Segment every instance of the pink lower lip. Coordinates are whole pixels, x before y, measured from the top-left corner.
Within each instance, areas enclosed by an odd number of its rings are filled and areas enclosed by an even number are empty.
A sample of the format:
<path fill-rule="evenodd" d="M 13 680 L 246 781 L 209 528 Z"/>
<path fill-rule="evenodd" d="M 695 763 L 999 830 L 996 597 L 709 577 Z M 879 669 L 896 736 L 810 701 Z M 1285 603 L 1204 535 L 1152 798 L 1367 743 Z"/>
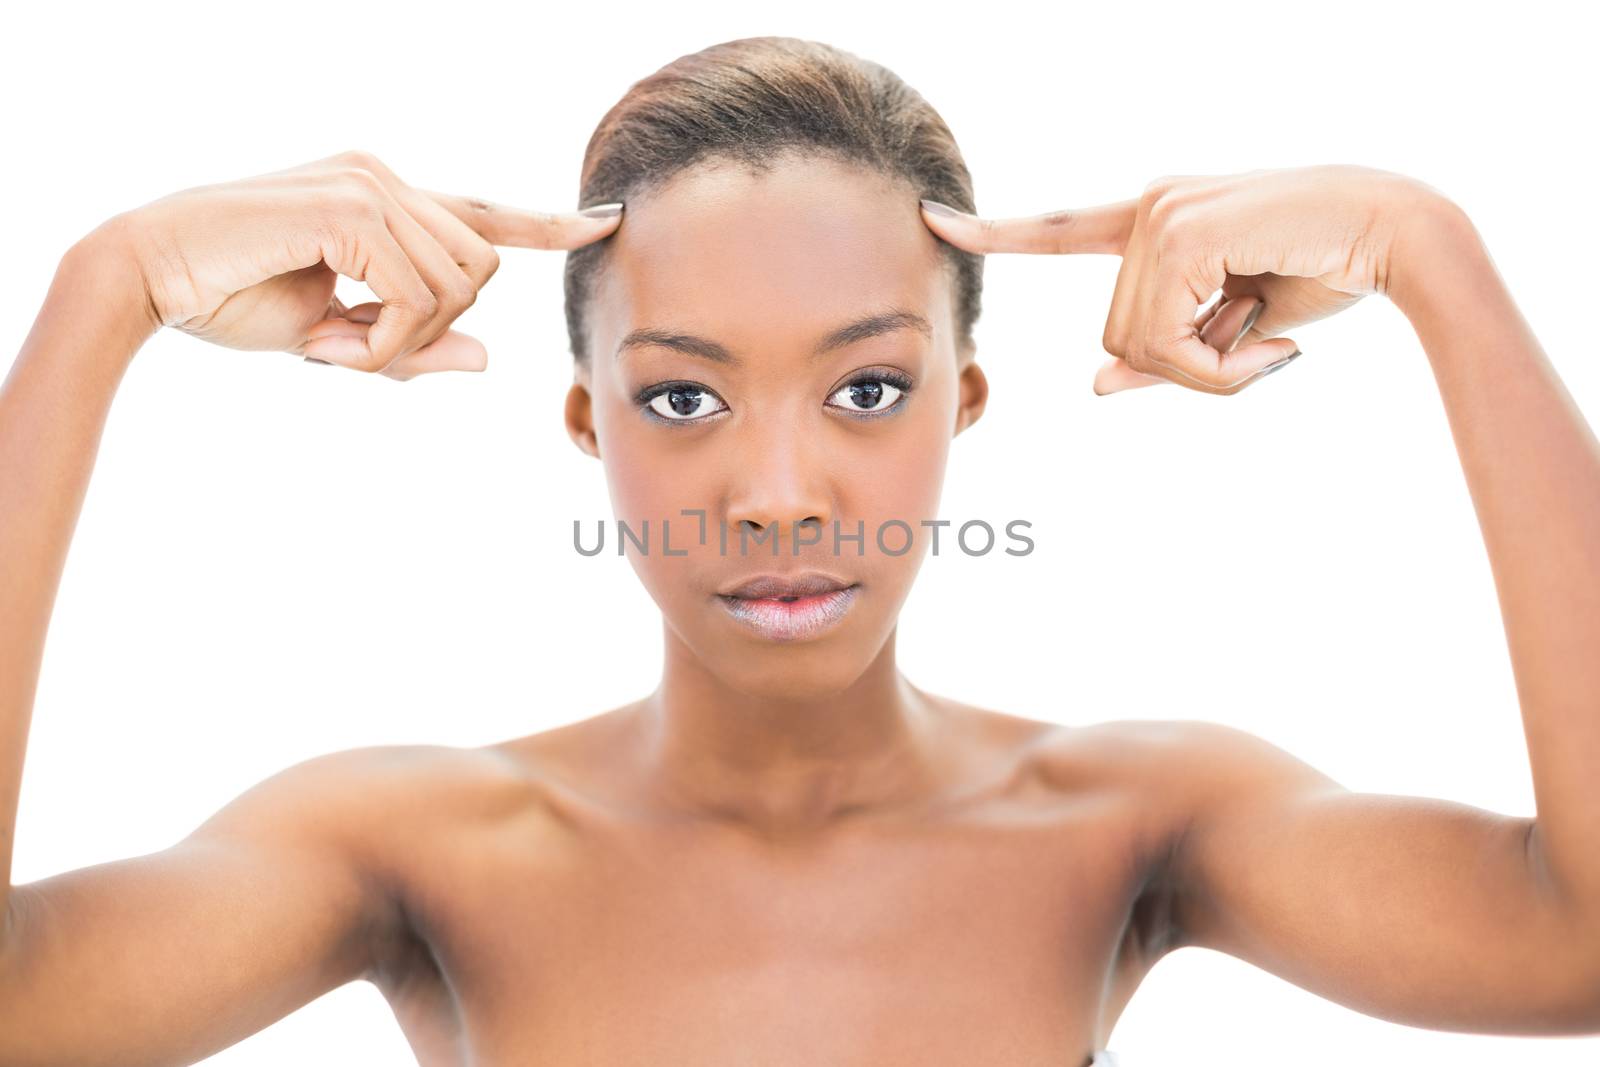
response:
<path fill-rule="evenodd" d="M 765 638 L 783 641 L 795 640 L 817 635 L 838 623 L 852 606 L 858 587 L 853 585 L 842 589 L 788 601 L 769 598 L 749 599 L 718 594 L 717 598 L 732 617 Z"/>

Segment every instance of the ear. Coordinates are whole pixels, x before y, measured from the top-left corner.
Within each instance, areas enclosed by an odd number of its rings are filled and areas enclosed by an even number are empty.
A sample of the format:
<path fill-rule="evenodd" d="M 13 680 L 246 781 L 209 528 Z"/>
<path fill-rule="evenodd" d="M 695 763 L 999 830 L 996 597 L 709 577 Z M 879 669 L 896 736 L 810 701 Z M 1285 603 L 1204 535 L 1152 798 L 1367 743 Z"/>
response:
<path fill-rule="evenodd" d="M 980 418 L 985 408 L 988 394 L 988 386 L 986 377 L 980 366 L 974 361 L 975 349 L 968 348 L 962 353 L 958 374 L 958 410 L 953 436 L 958 435 Z"/>
<path fill-rule="evenodd" d="M 580 381 L 574 381 L 567 394 L 564 413 L 566 427 L 570 437 L 580 450 L 595 458 L 601 458 L 592 417 L 591 395 L 587 386 Z"/>

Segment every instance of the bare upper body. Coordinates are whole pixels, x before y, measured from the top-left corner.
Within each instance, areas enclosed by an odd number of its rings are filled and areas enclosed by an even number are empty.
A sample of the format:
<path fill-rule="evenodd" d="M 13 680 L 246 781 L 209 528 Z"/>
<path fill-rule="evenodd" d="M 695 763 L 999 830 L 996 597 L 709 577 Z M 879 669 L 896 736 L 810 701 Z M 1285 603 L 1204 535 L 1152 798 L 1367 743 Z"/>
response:
<path fill-rule="evenodd" d="M 854 813 L 814 827 L 775 832 L 699 816 L 642 793 L 630 771 L 632 706 L 485 748 L 390 746 L 349 750 L 303 762 L 247 792 L 173 849 L 15 887 L 11 953 L 0 972 L 0 1028 L 13 1064 L 186 1063 L 223 1048 L 343 983 L 365 979 L 383 991 L 422 1065 L 746 1063 L 1081 1065 L 1103 1046 L 1137 985 L 1164 954 L 1189 943 L 1227 949 L 1351 1006 L 1406 1022 L 1468 1029 L 1579 1028 L 1590 1008 L 1571 991 L 1578 960 L 1550 953 L 1564 933 L 1525 873 L 1521 823 L 1449 803 L 1349 794 L 1283 751 L 1233 729 L 1192 721 L 1133 721 L 1064 727 L 940 700 L 949 773 L 942 789 L 910 808 Z"/>
<path fill-rule="evenodd" d="M 1496 573 L 1534 770 L 1539 818 L 1508 817 L 1444 800 L 1354 793 L 1261 739 L 1185 716 L 1073 728 L 940 701 L 921 785 L 891 803 L 815 806 L 829 817 L 776 823 L 718 816 L 651 789 L 636 705 L 484 749 L 395 745 L 348 750 L 302 762 L 249 789 L 172 848 L 8 887 L 0 928 L 0 1062 L 9 1067 L 123 1066 L 194 1063 L 349 981 L 370 980 L 388 996 L 423 1064 L 625 1063 L 1082 1064 L 1103 1044 L 1139 981 L 1165 952 L 1186 944 L 1222 950 L 1349 1007 L 1408 1024 L 1493 1033 L 1600 1032 L 1600 812 L 1593 770 L 1600 747 L 1594 594 L 1600 572 L 1600 453 L 1462 215 L 1390 179 L 1339 167 L 1163 182 L 1128 205 L 993 225 L 918 219 L 979 250 L 1084 251 L 1145 247 L 1318 264 L 1355 262 L 1337 242 L 1386 249 L 1379 276 L 1413 323 L 1434 366 Z M 228 335 L 241 346 L 317 353 L 396 377 L 482 364 L 482 346 L 444 330 L 494 269 L 483 237 L 462 242 L 454 280 L 448 249 L 417 246 L 426 277 L 405 282 L 401 250 L 385 237 L 393 176 L 363 157 L 258 179 L 251 198 L 203 186 L 173 228 L 191 243 L 139 246 L 187 286 L 164 313 L 115 226 L 68 252 L 0 401 L 0 870 L 9 875 L 17 790 L 44 632 L 107 409 L 130 354 L 169 319 Z M 1166 369 L 1226 393 L 1240 384 L 1161 322 L 1116 340 L 1129 364 L 1106 377 Z M 438 203 L 501 238 L 555 248 L 596 237 L 593 220 L 511 217 L 480 201 Z M 308 347 L 307 330 L 331 313 L 333 269 L 364 275 L 408 314 L 343 317 Z M 935 466 L 917 448 L 834 427 L 840 454 L 895 450 L 931 490 Z M 794 680 L 879 648 L 838 643 L 793 651 Z M 683 583 L 673 606 L 737 663 L 700 590 Z M 949 435 L 959 393 L 948 367 L 931 431 Z M 720 417 L 722 430 L 778 441 L 785 423 Z M 856 618 L 888 629 L 893 597 L 873 601 L 873 572 Z M 779 499 L 737 471 L 746 518 Z M 1377 230 L 1297 226 L 1339 214 L 1383 222 Z M 631 422 L 641 466 L 667 447 Z M 1266 306 L 1293 309 L 1306 290 L 1267 288 Z M 437 215 L 413 190 L 392 186 L 425 219 Z M 189 225 L 229 209 L 238 226 Z M 1310 321 L 1302 305 L 1263 330 Z"/>
<path fill-rule="evenodd" d="M 943 789 L 906 809 L 860 812 L 789 830 L 756 827 L 680 809 L 645 794 L 626 773 L 630 708 L 480 751 L 435 817 L 404 831 L 405 845 L 389 851 L 390 877 L 409 920 L 382 943 L 375 977 L 424 1064 L 581 1063 L 1079 1064 L 1101 1045 L 1134 988 L 1172 941 L 1161 873 L 1181 817 L 1152 787 L 1150 753 L 1136 755 L 1141 732 L 1154 742 L 1162 728 L 1135 724 L 1077 730 L 946 703 L 950 750 L 960 754 Z"/>

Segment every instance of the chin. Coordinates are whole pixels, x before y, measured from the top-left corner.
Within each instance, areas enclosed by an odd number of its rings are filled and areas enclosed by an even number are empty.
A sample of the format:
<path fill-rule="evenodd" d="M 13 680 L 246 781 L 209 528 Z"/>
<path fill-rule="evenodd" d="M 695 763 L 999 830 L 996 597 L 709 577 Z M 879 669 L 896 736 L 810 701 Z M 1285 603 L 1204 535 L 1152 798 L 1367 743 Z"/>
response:
<path fill-rule="evenodd" d="M 811 704 L 840 696 L 856 683 L 871 662 L 871 658 L 841 653 L 837 650 L 822 651 L 815 648 L 797 656 L 793 648 L 762 655 L 726 656 L 708 665 L 729 688 L 769 701 L 791 701 L 797 704 Z"/>
<path fill-rule="evenodd" d="M 669 618 L 669 624 L 707 670 L 729 687 L 765 699 L 791 699 L 797 702 L 815 701 L 845 692 L 858 681 L 880 654 L 894 622 L 879 620 L 863 610 L 870 603 L 860 590 L 849 616 L 824 631 L 791 639 L 777 639 L 761 636 L 733 619 L 723 605 L 711 602 L 707 611 L 696 614 L 690 626 Z"/>

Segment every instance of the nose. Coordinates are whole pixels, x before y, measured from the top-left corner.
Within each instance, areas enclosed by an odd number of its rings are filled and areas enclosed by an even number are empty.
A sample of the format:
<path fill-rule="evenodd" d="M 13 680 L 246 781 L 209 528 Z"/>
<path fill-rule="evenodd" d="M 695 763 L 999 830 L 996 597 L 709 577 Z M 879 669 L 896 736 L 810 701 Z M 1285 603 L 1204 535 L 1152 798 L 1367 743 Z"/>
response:
<path fill-rule="evenodd" d="M 808 440 L 795 427 L 774 430 L 770 427 L 757 438 L 742 443 L 726 505 L 730 555 L 738 552 L 742 530 L 748 554 L 774 553 L 773 541 L 780 556 L 796 554 L 793 541 L 798 537 L 800 544 L 826 544 L 834 514 L 829 466 L 815 437 Z M 802 523 L 816 523 L 816 530 L 804 528 Z"/>

